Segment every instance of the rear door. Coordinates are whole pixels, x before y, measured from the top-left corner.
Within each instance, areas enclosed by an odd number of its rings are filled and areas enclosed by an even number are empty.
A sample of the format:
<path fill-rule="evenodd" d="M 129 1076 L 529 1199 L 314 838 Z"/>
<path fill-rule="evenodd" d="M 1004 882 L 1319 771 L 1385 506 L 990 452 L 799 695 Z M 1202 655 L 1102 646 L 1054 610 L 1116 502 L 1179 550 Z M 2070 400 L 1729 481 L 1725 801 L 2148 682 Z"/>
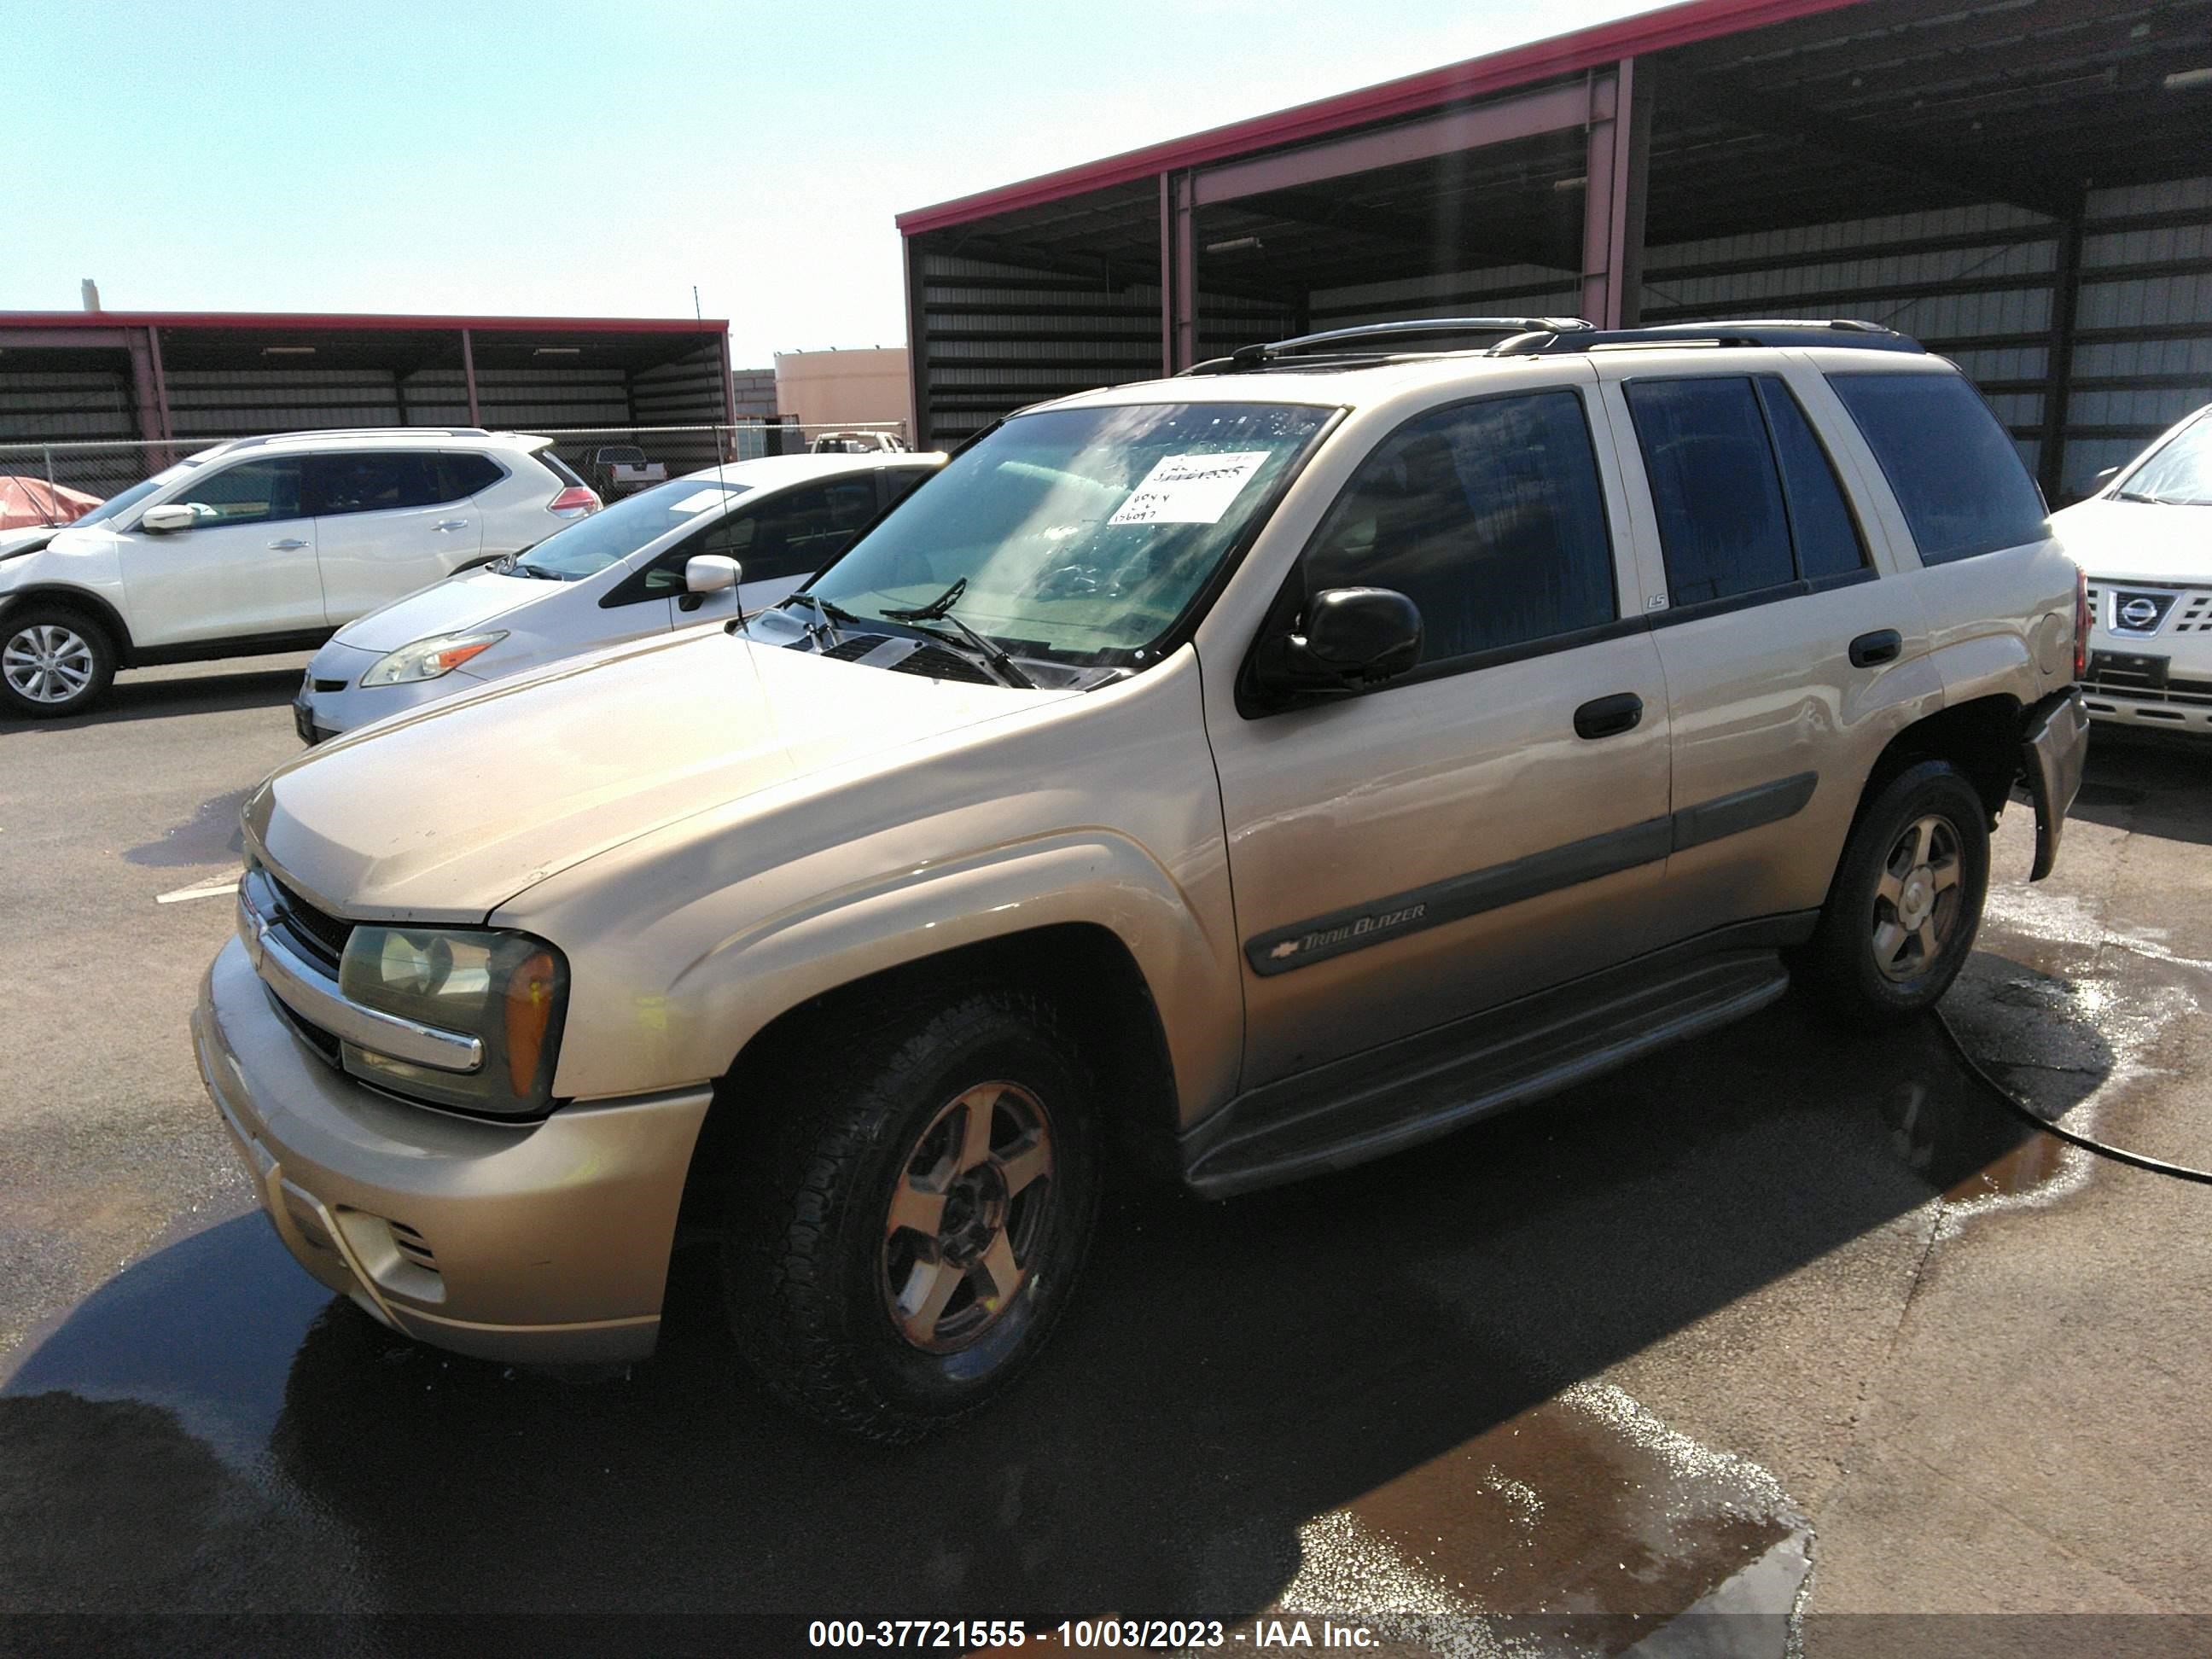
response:
<path fill-rule="evenodd" d="M 149 647 L 318 631 L 324 626 L 325 605 L 317 555 L 317 528 L 302 507 L 302 462 L 295 456 L 267 456 L 204 469 L 167 504 L 192 507 L 198 520 L 191 530 L 157 534 L 139 529 L 118 535 L 119 557 L 134 643 Z"/>
<path fill-rule="evenodd" d="M 1651 942 L 1667 853 L 1668 771 L 1666 691 L 1625 549 L 1616 550 L 1620 484 L 1593 442 L 1589 370 L 1575 366 L 1577 384 L 1478 398 L 1420 415 L 1383 438 L 1352 473 L 1301 556 L 1277 611 L 1288 614 L 1324 588 L 1365 585 L 1395 589 L 1414 599 L 1425 621 L 1423 655 L 1413 673 L 1358 696 L 1269 712 L 1237 707 L 1228 691 L 1237 665 L 1207 662 L 1208 729 L 1221 787 L 1248 1007 L 1247 1090 L 1527 994 L 1632 956 Z"/>
<path fill-rule="evenodd" d="M 1921 609 L 1908 584 L 1887 568 L 1886 544 L 1855 508 L 1844 482 L 1856 470 L 1820 433 L 1808 408 L 1833 414 L 1832 394 L 1810 373 L 1645 371 L 1623 362 L 1606 365 L 1607 393 L 1638 526 L 1652 634 L 1666 677 L 1671 712 L 1675 835 L 1668 880 L 1671 933 L 1685 939 L 1735 923 L 1814 909 L 1823 902 L 1866 776 L 1915 700 L 1940 696 Z"/>
<path fill-rule="evenodd" d="M 422 450 L 325 453 L 307 458 L 307 503 L 316 520 L 316 537 L 328 622 L 337 626 L 451 573 L 476 556 L 482 544 L 482 515 L 468 497 L 471 492 L 464 465 L 471 458 Z"/>

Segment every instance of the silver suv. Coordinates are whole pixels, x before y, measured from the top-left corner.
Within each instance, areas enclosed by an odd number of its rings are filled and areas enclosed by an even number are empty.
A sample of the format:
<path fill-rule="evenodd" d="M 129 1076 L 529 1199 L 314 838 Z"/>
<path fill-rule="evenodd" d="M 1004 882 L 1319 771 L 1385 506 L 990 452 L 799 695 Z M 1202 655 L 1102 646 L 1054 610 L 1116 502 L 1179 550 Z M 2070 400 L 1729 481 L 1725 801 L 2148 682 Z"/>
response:
<path fill-rule="evenodd" d="M 1839 1018 L 1896 1021 L 1933 1004 L 1971 949 L 1989 878 L 1989 831 L 2020 784 L 2039 815 L 2035 878 L 2049 871 L 2082 762 L 2081 584 L 2008 437 L 1967 380 L 1905 338 L 1864 325 L 1723 324 L 1619 333 L 1540 319 L 1449 325 L 1496 343 L 1455 352 L 1400 325 L 1244 352 L 1179 379 L 1095 392 L 1022 411 L 975 441 L 798 594 L 741 625 L 630 647 L 457 697 L 287 763 L 250 799 L 237 939 L 214 962 L 193 1025 L 202 1070 L 282 1237 L 309 1272 L 398 1331 L 507 1361 L 629 1358 L 653 1346 L 679 1213 L 720 1237 L 740 1348 L 775 1393 L 819 1420 L 870 1437 L 907 1438 L 977 1407 L 1034 1354 L 1075 1285 L 1109 1160 L 1150 1158 L 1206 1195 L 1231 1195 L 1389 1153 L 1759 1009 L 1801 975 Z"/>

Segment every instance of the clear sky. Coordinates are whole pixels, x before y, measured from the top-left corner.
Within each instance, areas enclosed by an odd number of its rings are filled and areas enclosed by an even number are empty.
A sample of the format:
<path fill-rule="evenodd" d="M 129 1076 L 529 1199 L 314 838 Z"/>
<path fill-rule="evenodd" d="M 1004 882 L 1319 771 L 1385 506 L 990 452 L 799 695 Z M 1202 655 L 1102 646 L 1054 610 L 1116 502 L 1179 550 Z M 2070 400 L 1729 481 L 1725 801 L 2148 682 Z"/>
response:
<path fill-rule="evenodd" d="M 896 212 L 1648 8 L 1626 0 L 1065 0 L 1054 3 L 778 0 L 774 4 L 371 3 L 131 5 L 23 0 L 0 33 L 0 309 L 76 309 L 81 277 L 95 276 L 107 308 L 688 315 L 696 283 L 706 314 L 730 317 L 735 361 L 764 366 L 775 350 L 900 343 L 904 336 Z"/>

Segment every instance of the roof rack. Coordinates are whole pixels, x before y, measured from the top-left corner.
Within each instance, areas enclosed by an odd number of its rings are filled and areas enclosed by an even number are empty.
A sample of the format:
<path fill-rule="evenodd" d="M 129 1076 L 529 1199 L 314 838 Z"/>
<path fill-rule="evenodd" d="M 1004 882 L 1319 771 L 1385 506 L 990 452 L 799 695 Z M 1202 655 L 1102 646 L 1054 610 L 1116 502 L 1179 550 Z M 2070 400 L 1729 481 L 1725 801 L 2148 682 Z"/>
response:
<path fill-rule="evenodd" d="M 1342 348 L 1384 346 L 1414 337 L 1437 335 L 1495 334 L 1516 337 L 1565 337 L 1595 331 L 1595 325 L 1582 319 L 1550 317 L 1461 317 L 1392 321 L 1334 330 L 1240 348 L 1225 357 L 1207 360 L 1180 372 L 1187 375 L 1231 374 L 1281 366 L 1285 358 L 1312 359 L 1300 366 L 1319 367 L 1347 356 L 1371 361 L 1388 360 L 1389 351 L 1344 351 Z"/>
<path fill-rule="evenodd" d="M 1821 346 L 1924 353 L 1925 348 L 1915 338 L 1862 319 L 1717 320 L 1618 330 L 1577 329 L 1560 331 L 1540 325 L 1496 344 L 1491 355 L 1503 356 L 1576 353 L 1614 347 L 1690 345 L 1723 347 Z"/>
<path fill-rule="evenodd" d="M 401 436 L 414 438 L 466 437 L 488 437 L 494 435 L 487 429 L 477 427 L 459 428 L 403 427 L 307 429 L 259 434 L 219 442 L 217 447 L 242 448 L 285 441 L 325 441 L 334 438 Z"/>

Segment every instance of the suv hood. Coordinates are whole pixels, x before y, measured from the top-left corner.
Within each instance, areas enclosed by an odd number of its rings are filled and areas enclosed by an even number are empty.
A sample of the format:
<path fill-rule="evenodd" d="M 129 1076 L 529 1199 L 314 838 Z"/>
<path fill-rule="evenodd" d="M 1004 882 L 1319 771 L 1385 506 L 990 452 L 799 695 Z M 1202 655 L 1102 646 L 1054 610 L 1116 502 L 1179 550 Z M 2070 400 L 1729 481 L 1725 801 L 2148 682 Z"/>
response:
<path fill-rule="evenodd" d="M 600 653 L 450 699 L 315 750 L 272 772 L 246 804 L 246 830 L 289 883 L 325 909 L 352 919 L 474 921 L 557 872 L 679 819 L 872 754 L 899 750 L 1080 692 L 1025 690 L 933 680 L 753 643 L 713 629 Z"/>
<path fill-rule="evenodd" d="M 349 623 L 334 637 L 339 643 L 382 654 L 434 635 L 471 630 L 519 607 L 564 590 L 569 584 L 502 574 L 486 569 L 439 580 Z"/>
<path fill-rule="evenodd" d="M 2053 514 L 2051 526 L 2067 552 L 2094 578 L 2160 582 L 2212 580 L 2212 507 L 2129 501 L 2094 497 Z"/>

